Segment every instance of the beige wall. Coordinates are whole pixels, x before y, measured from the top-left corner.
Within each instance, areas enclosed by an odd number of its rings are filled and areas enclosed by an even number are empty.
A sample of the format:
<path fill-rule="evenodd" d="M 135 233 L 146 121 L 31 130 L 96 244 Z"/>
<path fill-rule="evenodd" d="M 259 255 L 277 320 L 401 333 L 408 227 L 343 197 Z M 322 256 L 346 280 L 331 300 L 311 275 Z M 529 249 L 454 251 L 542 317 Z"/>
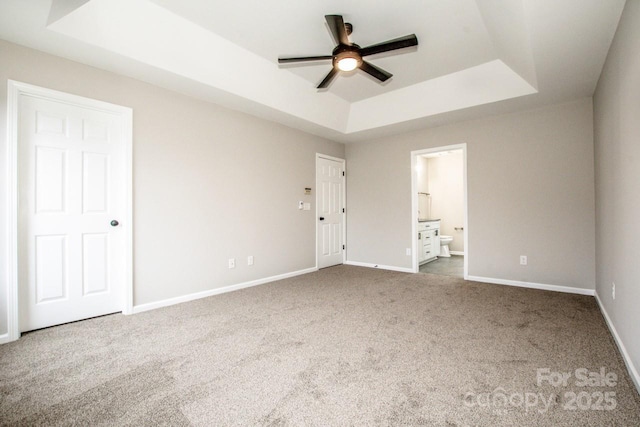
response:
<path fill-rule="evenodd" d="M 432 203 L 431 213 L 432 218 L 441 218 L 440 234 L 453 236 L 453 241 L 449 246 L 451 251 L 464 252 L 464 234 L 462 230 L 456 231 L 455 228 L 464 228 L 464 183 L 463 154 L 461 150 L 450 154 L 428 158 L 428 184 Z"/>
<path fill-rule="evenodd" d="M 298 211 L 297 200 L 314 201 L 314 196 L 303 196 L 304 187 L 315 187 L 315 152 L 344 158 L 343 145 L 124 77 L 5 42 L 0 40 L 0 104 L 1 186 L 5 189 L 6 100 L 7 78 L 133 108 L 134 254 L 134 303 L 138 305 L 308 268 L 315 267 L 315 211 Z M 3 273 L 0 285 L 0 334 L 6 332 L 6 284 Z M 1 197 L 0 230 L 5 231 L 5 198 Z M 234 270 L 227 269 L 227 259 L 234 257 L 238 261 Z M 249 268 L 245 262 L 248 255 L 255 256 L 255 265 Z M 0 259 L 6 260 L 5 244 L 0 249 Z"/>
<path fill-rule="evenodd" d="M 418 206 L 417 219 L 429 219 L 430 211 L 430 196 L 426 196 L 429 192 L 428 173 L 428 159 L 423 157 L 418 157 L 416 160 L 416 178 L 418 197 Z"/>
<path fill-rule="evenodd" d="M 638 373 L 640 366 L 640 243 L 640 11 L 640 1 L 630 0 L 627 2 L 594 96 L 594 115 L 596 166 L 595 178 L 596 186 L 596 240 L 597 244 L 596 291 L 635 367 L 636 385 L 640 388 Z M 616 300 L 612 298 L 612 282 L 616 284 Z"/>
<path fill-rule="evenodd" d="M 424 157 L 417 157 L 417 192 L 427 193 L 429 192 L 428 173 L 428 159 Z"/>
<path fill-rule="evenodd" d="M 346 146 L 348 199 L 347 256 L 349 261 L 411 268 L 413 257 L 405 255 L 405 249 L 411 247 L 411 151 L 463 143 L 467 143 L 469 274 L 475 276 L 593 289 L 595 281 L 593 127 L 591 98 L 530 111 L 493 117 L 414 132 Z M 529 266 L 519 266 L 519 255 L 528 255 Z"/>

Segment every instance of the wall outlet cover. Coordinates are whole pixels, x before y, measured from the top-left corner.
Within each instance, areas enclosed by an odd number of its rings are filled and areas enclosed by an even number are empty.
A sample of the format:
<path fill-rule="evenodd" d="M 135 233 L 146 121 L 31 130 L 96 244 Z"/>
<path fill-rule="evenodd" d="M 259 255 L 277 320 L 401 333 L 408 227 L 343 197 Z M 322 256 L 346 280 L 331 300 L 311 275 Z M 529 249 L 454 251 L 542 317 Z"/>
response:
<path fill-rule="evenodd" d="M 235 259 L 232 258 L 228 260 L 228 268 L 231 269 L 235 268 Z"/>
<path fill-rule="evenodd" d="M 249 265 L 250 266 L 254 264 L 254 257 L 252 256 L 248 256 L 247 261 L 247 265 Z"/>
<path fill-rule="evenodd" d="M 522 255 L 520 257 L 520 265 L 527 265 L 528 262 L 527 257 L 528 256 Z"/>

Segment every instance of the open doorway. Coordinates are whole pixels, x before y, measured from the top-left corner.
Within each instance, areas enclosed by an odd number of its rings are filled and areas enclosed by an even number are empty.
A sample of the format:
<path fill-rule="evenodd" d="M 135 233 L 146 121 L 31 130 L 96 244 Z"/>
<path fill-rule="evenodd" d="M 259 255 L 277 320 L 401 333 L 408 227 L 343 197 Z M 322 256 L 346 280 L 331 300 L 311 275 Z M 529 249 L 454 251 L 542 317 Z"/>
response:
<path fill-rule="evenodd" d="M 467 279 L 469 256 L 468 244 L 466 150 L 466 144 L 453 145 L 413 151 L 411 153 L 412 175 L 412 215 L 413 269 L 414 273 L 423 272 L 459 277 Z"/>

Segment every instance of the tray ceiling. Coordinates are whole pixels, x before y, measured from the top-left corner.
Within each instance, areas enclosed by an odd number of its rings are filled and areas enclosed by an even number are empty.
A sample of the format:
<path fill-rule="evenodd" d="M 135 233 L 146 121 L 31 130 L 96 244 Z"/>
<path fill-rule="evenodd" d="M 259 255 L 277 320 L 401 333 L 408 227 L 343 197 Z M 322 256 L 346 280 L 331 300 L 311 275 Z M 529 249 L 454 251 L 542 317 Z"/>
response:
<path fill-rule="evenodd" d="M 305 2 L 294 0 L 229 2 L 204 0 L 5 0 L 0 6 L 0 38 L 130 76 L 339 141 L 357 141 L 428 126 L 592 96 L 625 0 L 442 0 L 379 2 L 356 0 Z M 419 38 L 418 47 L 366 58 L 395 75 L 383 85 L 361 71 L 338 76 L 326 91 L 314 88 L 330 69 L 330 61 L 281 66 L 277 62 L 278 56 L 328 55 L 335 46 L 324 20 L 324 14 L 340 14 L 355 27 L 350 41 L 365 46 L 413 33 Z"/>

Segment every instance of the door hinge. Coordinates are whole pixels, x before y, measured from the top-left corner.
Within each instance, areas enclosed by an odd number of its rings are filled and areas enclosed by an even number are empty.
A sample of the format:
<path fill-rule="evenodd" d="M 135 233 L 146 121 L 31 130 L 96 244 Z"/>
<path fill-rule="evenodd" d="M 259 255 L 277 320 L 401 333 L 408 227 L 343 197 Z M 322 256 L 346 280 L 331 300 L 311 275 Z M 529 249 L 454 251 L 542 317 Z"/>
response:
<path fill-rule="evenodd" d="M 345 208 L 343 208 L 342 211 L 342 213 L 345 213 Z"/>
<path fill-rule="evenodd" d="M 342 176 L 345 176 L 345 171 L 343 171 L 342 174 Z"/>
<path fill-rule="evenodd" d="M 346 248 L 345 245 L 342 246 L 343 250 L 347 249 Z"/>

